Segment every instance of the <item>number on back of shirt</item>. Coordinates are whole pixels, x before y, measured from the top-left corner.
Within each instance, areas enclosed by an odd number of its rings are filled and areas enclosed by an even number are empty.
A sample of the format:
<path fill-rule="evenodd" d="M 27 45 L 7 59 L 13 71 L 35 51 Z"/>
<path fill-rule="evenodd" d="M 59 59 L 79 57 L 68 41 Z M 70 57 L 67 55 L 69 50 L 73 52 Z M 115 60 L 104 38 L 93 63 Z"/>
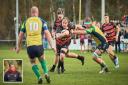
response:
<path fill-rule="evenodd" d="M 32 22 L 29 24 L 30 30 L 31 31 L 38 31 L 38 23 L 36 22 Z"/>

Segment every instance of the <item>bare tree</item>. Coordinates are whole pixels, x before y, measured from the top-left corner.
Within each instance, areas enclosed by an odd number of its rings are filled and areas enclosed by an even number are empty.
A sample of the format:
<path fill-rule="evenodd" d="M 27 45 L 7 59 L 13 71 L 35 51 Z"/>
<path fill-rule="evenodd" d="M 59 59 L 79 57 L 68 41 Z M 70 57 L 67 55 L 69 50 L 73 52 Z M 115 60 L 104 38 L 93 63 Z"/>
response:
<path fill-rule="evenodd" d="M 75 0 L 73 0 L 73 22 L 76 23 L 76 19 L 75 8 Z"/>
<path fill-rule="evenodd" d="M 88 17 L 89 17 L 91 13 L 90 14 L 91 8 L 91 0 L 86 0 L 85 3 L 85 16 Z"/>

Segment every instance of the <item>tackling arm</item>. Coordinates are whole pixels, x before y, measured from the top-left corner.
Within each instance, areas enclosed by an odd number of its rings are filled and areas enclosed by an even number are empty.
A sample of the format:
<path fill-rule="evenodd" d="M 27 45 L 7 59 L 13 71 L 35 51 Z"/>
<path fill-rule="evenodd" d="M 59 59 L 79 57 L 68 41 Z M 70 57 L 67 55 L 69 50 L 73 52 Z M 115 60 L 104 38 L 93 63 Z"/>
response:
<path fill-rule="evenodd" d="M 86 34 L 88 33 L 84 30 L 76 30 L 72 31 L 74 30 L 70 31 L 74 34 Z"/>
<path fill-rule="evenodd" d="M 75 29 L 80 30 L 84 30 L 84 29 L 81 25 L 77 25 L 76 24 Z"/>

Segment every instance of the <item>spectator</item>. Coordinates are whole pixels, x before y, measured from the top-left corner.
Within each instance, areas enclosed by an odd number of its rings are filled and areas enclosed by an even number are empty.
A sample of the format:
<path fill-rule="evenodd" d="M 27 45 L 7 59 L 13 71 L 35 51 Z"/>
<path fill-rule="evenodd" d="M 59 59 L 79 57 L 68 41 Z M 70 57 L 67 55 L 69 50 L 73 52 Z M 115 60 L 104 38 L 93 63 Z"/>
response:
<path fill-rule="evenodd" d="M 126 28 L 125 31 L 124 35 L 124 39 L 128 39 L 128 28 Z"/>
<path fill-rule="evenodd" d="M 117 49 L 120 53 L 121 50 L 120 45 L 120 38 L 122 34 L 121 35 L 121 31 L 119 31 L 118 38 L 116 42 L 115 43 L 115 50 L 117 54 Z M 120 23 L 117 23 L 117 26 L 120 27 Z M 118 46 L 118 50 L 117 48 Z"/>
<path fill-rule="evenodd" d="M 123 51 L 127 52 L 128 50 L 128 28 L 126 28 L 125 31 L 124 35 L 124 39 L 125 41 L 124 42 L 125 46 L 125 50 Z"/>
<path fill-rule="evenodd" d="M 91 35 L 88 35 L 88 52 L 90 50 L 91 52 L 92 48 L 92 39 Z"/>
<path fill-rule="evenodd" d="M 16 65 L 9 65 L 9 69 L 5 72 L 4 77 L 4 81 L 13 82 L 21 82 L 22 80 L 20 72 L 18 72 L 15 66 Z"/>
<path fill-rule="evenodd" d="M 126 24 L 126 16 L 125 14 L 122 18 L 123 24 Z"/>
<path fill-rule="evenodd" d="M 126 17 L 126 28 L 128 25 L 128 14 Z"/>
<path fill-rule="evenodd" d="M 80 40 L 81 52 L 84 52 L 85 51 L 85 45 L 84 38 L 85 40 L 85 35 L 80 35 Z M 81 48 L 83 48 L 84 46 L 84 49 Z"/>

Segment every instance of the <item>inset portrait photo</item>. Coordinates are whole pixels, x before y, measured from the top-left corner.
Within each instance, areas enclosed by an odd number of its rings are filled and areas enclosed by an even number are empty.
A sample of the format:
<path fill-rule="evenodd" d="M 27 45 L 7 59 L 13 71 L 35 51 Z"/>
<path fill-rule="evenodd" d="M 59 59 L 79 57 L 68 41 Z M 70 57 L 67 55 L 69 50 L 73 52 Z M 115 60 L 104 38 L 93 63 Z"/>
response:
<path fill-rule="evenodd" d="M 23 63 L 21 59 L 4 59 L 3 62 L 3 82 L 6 83 L 22 83 L 23 81 L 23 70 L 22 66 L 23 68 Z"/>

